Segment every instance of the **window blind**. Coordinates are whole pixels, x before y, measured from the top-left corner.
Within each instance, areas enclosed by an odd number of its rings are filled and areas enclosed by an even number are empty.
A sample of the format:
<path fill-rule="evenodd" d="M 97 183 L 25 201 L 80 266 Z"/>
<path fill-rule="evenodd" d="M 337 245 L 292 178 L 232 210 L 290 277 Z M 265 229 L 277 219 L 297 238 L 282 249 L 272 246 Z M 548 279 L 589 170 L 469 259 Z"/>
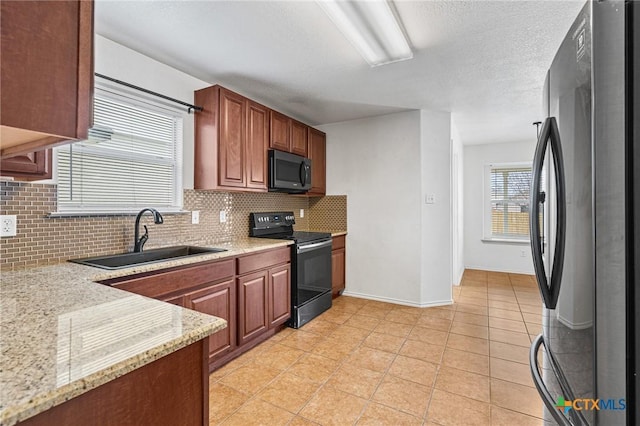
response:
<path fill-rule="evenodd" d="M 529 207 L 530 187 L 532 176 L 531 167 L 492 167 L 490 177 L 491 211 L 491 232 L 493 237 L 520 239 L 529 238 Z"/>
<path fill-rule="evenodd" d="M 153 207 L 163 209 L 179 209 L 181 204 L 180 187 L 180 154 L 182 138 L 182 118 L 179 114 L 135 103 L 129 100 L 97 93 L 94 99 L 94 126 L 89 132 L 89 139 L 57 148 L 58 210 L 66 212 L 81 211 L 96 211 L 101 212 L 134 210 L 144 207 Z"/>

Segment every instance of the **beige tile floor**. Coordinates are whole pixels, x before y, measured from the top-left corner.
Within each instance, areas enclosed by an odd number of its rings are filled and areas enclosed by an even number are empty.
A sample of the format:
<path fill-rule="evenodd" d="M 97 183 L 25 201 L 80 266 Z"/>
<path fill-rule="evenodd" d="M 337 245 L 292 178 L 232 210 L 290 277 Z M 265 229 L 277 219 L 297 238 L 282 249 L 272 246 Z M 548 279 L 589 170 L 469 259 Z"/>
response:
<path fill-rule="evenodd" d="M 434 308 L 416 308 L 343 296 L 335 300 L 332 308 L 299 330 L 286 329 L 210 375 L 210 423 L 229 425 L 351 425 L 542 425 L 542 403 L 533 385 L 528 366 L 528 351 L 531 340 L 540 330 L 541 303 L 533 276 L 466 270 L 461 287 L 454 287 L 454 305 Z"/>

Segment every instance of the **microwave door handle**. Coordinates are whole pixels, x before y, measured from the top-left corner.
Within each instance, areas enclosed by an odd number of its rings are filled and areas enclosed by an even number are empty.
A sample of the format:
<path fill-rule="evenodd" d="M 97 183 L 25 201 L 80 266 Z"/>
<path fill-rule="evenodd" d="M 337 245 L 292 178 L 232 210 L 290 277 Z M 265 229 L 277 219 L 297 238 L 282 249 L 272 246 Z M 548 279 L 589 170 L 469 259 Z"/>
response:
<path fill-rule="evenodd" d="M 307 182 L 311 183 L 310 169 L 310 165 L 305 163 L 305 185 Z"/>
<path fill-rule="evenodd" d="M 303 188 L 306 184 L 306 178 L 307 174 L 306 170 L 306 166 L 304 162 L 303 161 L 300 165 L 299 173 L 300 181 Z"/>

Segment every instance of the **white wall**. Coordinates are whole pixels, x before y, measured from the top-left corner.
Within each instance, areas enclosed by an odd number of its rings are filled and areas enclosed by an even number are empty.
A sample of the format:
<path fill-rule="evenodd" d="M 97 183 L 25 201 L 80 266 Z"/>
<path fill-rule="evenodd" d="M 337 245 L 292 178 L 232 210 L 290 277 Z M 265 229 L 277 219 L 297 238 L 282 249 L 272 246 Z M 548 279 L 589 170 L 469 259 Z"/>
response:
<path fill-rule="evenodd" d="M 95 42 L 95 72 L 127 82 L 177 99 L 189 103 L 193 103 L 193 91 L 212 85 L 150 58 L 101 36 L 96 35 Z M 183 129 L 183 188 L 188 189 L 193 188 L 194 140 L 194 127 L 193 114 L 185 115 Z M 105 80 L 96 77 L 96 83 L 104 82 Z M 113 85 L 117 87 L 126 90 L 123 86 Z M 159 98 L 150 98 L 159 102 Z"/>
<path fill-rule="evenodd" d="M 464 154 L 462 142 L 452 118 L 451 123 L 451 192 L 452 200 L 451 204 L 452 230 L 452 281 L 454 285 L 459 285 L 464 271 L 464 200 Z"/>
<path fill-rule="evenodd" d="M 406 303 L 418 303 L 420 299 L 420 206 L 420 111 L 396 114 L 319 126 L 327 135 L 327 194 L 347 194 L 347 236 L 346 294 Z"/>
<path fill-rule="evenodd" d="M 327 135 L 327 194 L 347 194 L 348 221 L 346 294 L 419 306 L 451 303 L 451 266 L 448 249 L 441 249 L 450 245 L 449 222 L 449 155 L 450 115 L 446 113 L 412 111 L 319 126 Z M 436 204 L 425 206 L 423 197 L 427 193 L 436 194 Z"/>
<path fill-rule="evenodd" d="M 421 166 L 422 179 L 421 204 L 422 215 L 421 220 L 422 249 L 421 260 L 422 291 L 421 305 L 435 305 L 449 303 L 452 298 L 452 263 L 453 245 L 452 236 L 453 224 L 451 208 L 452 195 L 451 180 L 451 115 L 447 112 L 421 110 Z M 427 195 L 435 195 L 435 204 L 426 204 L 425 199 Z"/>
<path fill-rule="evenodd" d="M 533 265 L 529 244 L 483 242 L 483 221 L 485 188 L 484 169 L 487 164 L 496 163 L 532 162 L 536 142 L 533 138 L 531 142 L 520 142 L 464 146 L 464 259 L 466 268 L 519 273 L 534 274 Z"/>

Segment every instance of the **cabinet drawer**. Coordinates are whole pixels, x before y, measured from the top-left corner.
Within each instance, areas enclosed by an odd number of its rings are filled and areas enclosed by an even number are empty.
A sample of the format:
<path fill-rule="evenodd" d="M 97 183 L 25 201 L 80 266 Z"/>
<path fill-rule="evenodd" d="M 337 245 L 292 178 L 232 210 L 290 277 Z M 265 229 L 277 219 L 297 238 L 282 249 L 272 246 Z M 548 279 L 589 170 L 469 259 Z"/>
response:
<path fill-rule="evenodd" d="M 346 235 L 341 235 L 343 236 L 339 236 L 333 237 L 332 242 L 332 250 L 336 250 L 338 249 L 345 248 L 346 242 Z"/>
<path fill-rule="evenodd" d="M 196 287 L 203 284 L 231 277 L 234 275 L 234 260 L 231 259 L 223 261 L 215 262 L 189 267 L 180 268 L 133 279 L 124 279 L 116 282 L 110 281 L 108 283 L 117 288 L 145 296 L 154 298 L 187 289 Z"/>
<path fill-rule="evenodd" d="M 241 257 L 237 259 L 237 274 L 240 275 L 254 271 L 267 268 L 271 266 L 283 263 L 290 262 L 291 250 L 289 246 L 271 250 L 265 252 Z"/>

